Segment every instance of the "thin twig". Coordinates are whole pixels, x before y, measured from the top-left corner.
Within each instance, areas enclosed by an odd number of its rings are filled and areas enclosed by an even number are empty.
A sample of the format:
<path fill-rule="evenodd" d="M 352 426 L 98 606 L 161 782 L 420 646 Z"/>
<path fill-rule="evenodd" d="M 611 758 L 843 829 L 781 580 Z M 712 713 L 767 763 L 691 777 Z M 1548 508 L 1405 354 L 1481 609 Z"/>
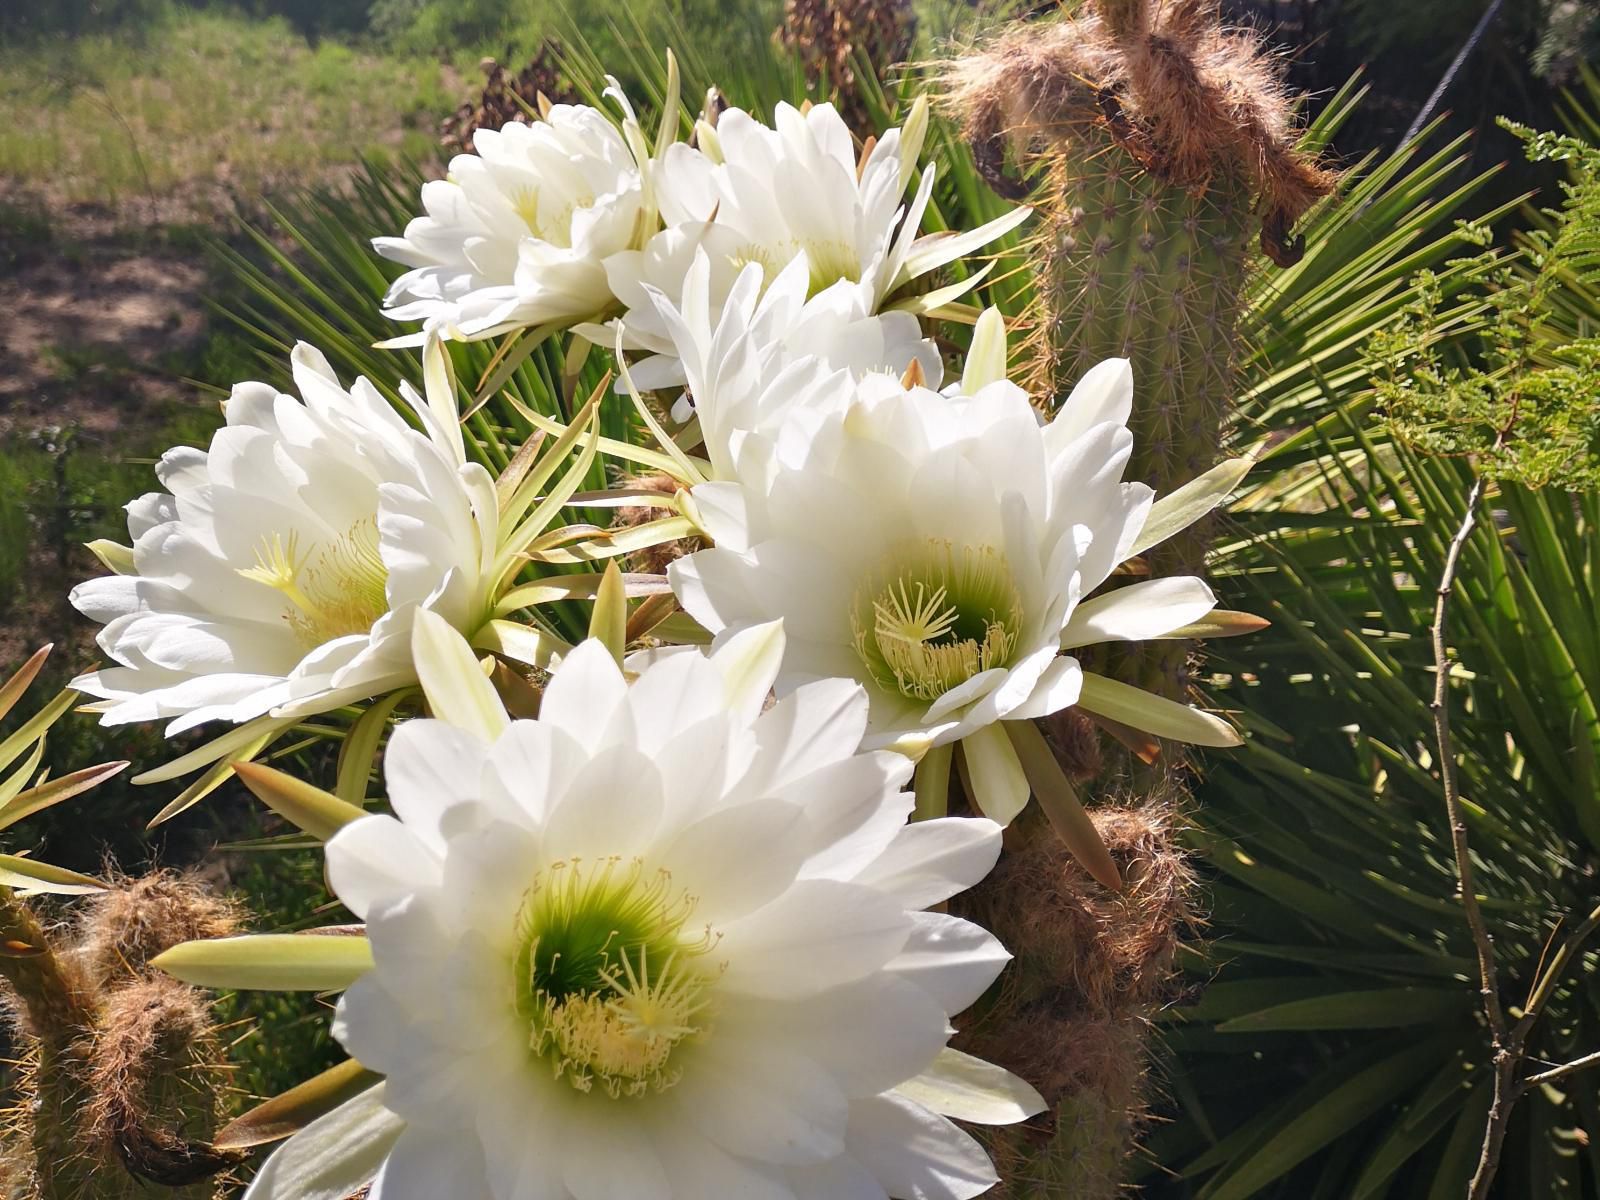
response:
<path fill-rule="evenodd" d="M 1520 1049 L 1554 991 L 1555 986 L 1584 942 L 1600 925 L 1600 906 L 1597 906 L 1566 938 L 1537 978 L 1522 1016 L 1512 1034 L 1513 1043 Z"/>
<path fill-rule="evenodd" d="M 1515 1059 L 1509 1052 L 1508 1030 L 1500 997 L 1494 945 L 1476 895 L 1467 826 L 1459 792 L 1448 701 L 1450 666 L 1447 655 L 1447 628 L 1448 608 L 1463 549 L 1475 526 L 1477 509 L 1485 487 L 1482 477 L 1475 477 L 1467 498 L 1463 518 L 1450 544 L 1437 589 L 1432 635 L 1435 688 L 1431 705 L 1440 760 L 1440 776 L 1452 839 L 1460 899 L 1476 951 L 1482 1003 L 1490 1029 L 1495 1069 L 1494 1093 L 1480 1159 L 1468 1191 L 1469 1200 L 1485 1200 L 1497 1166 L 1513 1095 Z"/>
<path fill-rule="evenodd" d="M 1481 17 L 1466 41 L 1460 49 L 1433 91 L 1398 144 L 1397 149 L 1403 148 L 1415 137 L 1430 118 L 1462 67 L 1483 38 L 1502 7 L 1505 0 L 1493 0 Z"/>
<path fill-rule="evenodd" d="M 1523 1082 L 1524 1090 L 1555 1080 L 1595 1065 L 1600 1065 L 1600 1050 L 1562 1065 L 1528 1077 Z"/>
<path fill-rule="evenodd" d="M 1432 704 L 1442 788 L 1451 832 L 1461 903 L 1476 951 L 1482 1004 L 1491 1034 L 1493 1091 L 1478 1163 L 1469 1186 L 1468 1200 L 1486 1200 L 1493 1184 L 1514 1104 L 1530 1088 L 1600 1061 L 1600 1052 L 1519 1080 L 1529 1037 L 1556 987 L 1586 939 L 1600 927 L 1600 906 L 1573 929 L 1539 973 L 1516 1026 L 1508 1026 L 1501 999 L 1494 944 L 1476 894 L 1466 819 L 1460 795 L 1450 724 L 1447 617 L 1462 551 L 1476 524 L 1477 509 L 1484 491 L 1484 478 L 1475 477 L 1467 498 L 1463 518 L 1450 543 L 1436 593 L 1432 638 L 1435 684 Z"/>
<path fill-rule="evenodd" d="M 1459 792 L 1448 701 L 1450 669 L 1447 654 L 1447 626 L 1448 610 L 1462 550 L 1476 524 L 1476 510 L 1484 489 L 1483 479 L 1476 477 L 1468 495 L 1464 517 L 1451 541 L 1437 590 L 1432 632 L 1435 684 L 1431 706 L 1440 758 L 1440 773 L 1449 822 L 1458 877 L 1458 889 L 1477 954 L 1482 999 L 1491 1030 L 1498 1042 L 1504 1039 L 1507 1027 L 1499 996 L 1494 946 L 1476 896 L 1466 822 Z"/>

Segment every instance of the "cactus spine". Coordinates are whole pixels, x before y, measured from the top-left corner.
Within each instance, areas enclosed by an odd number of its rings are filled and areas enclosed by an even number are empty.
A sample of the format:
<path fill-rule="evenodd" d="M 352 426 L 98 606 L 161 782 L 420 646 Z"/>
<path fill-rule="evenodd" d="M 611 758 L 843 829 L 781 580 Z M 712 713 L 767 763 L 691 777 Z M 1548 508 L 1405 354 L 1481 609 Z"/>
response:
<path fill-rule="evenodd" d="M 999 192 L 1019 199 L 1030 190 L 1007 171 L 1007 158 L 1038 172 L 1038 329 L 1032 391 L 1049 407 L 1061 402 L 1087 368 L 1108 357 L 1128 357 L 1134 374 L 1134 455 L 1127 474 L 1164 494 L 1217 462 L 1235 389 L 1236 339 L 1253 238 L 1276 264 L 1292 263 L 1302 248 L 1289 236 L 1296 221 L 1335 181 L 1295 148 L 1293 110 L 1271 56 L 1253 35 L 1223 28 L 1215 0 L 1079 0 L 1060 20 L 1016 26 L 982 49 L 948 64 L 942 79 L 948 108 L 960 119 L 980 170 Z M 1032 867 L 1001 871 L 975 902 L 1017 953 L 1018 982 L 975 1036 L 986 1053 L 1036 1079 L 1056 1108 L 1053 1128 L 1030 1139 L 1007 1134 L 998 1152 L 1009 1164 L 1001 1196 L 1106 1200 L 1119 1195 L 1142 1113 L 1148 1020 L 1168 992 L 1175 939 L 1188 915 L 1188 877 L 1174 834 L 1185 795 L 1181 759 L 1169 749 L 1163 770 L 1128 770 L 1136 792 L 1125 806 L 1097 812 L 1095 822 L 1131 884 L 1122 897 L 1100 897 L 1065 853 L 1022 831 Z M 1098 666 L 1167 697 L 1184 698 L 1189 650 L 1183 643 L 1157 643 Z M 1210 531 L 1201 524 L 1146 555 L 1151 574 L 1203 574 Z M 1051 969 L 1047 937 L 1075 939 L 1069 969 Z M 1059 1033 L 1048 1046 L 1023 1031 L 1045 1028 Z"/>

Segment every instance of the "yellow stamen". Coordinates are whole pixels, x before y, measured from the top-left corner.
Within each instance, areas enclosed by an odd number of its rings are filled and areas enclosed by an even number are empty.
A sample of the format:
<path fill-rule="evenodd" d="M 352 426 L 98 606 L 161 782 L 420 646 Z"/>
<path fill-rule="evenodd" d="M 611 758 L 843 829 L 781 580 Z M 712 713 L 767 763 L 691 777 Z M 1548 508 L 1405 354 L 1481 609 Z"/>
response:
<path fill-rule="evenodd" d="M 990 547 L 956 547 L 934 538 L 884 581 L 879 575 L 862 586 L 851 614 L 855 648 L 870 672 L 882 685 L 913 699 L 932 701 L 981 672 L 1008 663 L 1017 646 L 1021 619 L 1020 599 L 1007 574 L 1004 559 Z"/>
<path fill-rule="evenodd" d="M 255 566 L 238 570 L 239 576 L 275 589 L 290 603 L 282 615 L 301 643 L 309 649 L 353 633 L 366 633 L 387 610 L 387 568 L 381 558 L 375 517 L 357 521 L 344 535 L 301 555 L 298 531 L 285 538 L 276 532 L 262 539 Z"/>
<path fill-rule="evenodd" d="M 719 941 L 712 929 L 694 930 L 689 924 L 697 900 L 672 885 L 670 872 L 647 872 L 640 862 L 609 858 L 590 863 L 564 859 L 545 868 L 527 893 L 519 923 L 524 941 L 516 969 L 522 986 L 517 1007 L 529 1021 L 531 1050 L 547 1061 L 554 1075 L 584 1094 L 597 1088 L 614 1099 L 670 1089 L 681 1079 L 681 1065 L 672 1061 L 677 1046 L 704 1035 L 711 985 L 721 967 L 700 961 Z"/>

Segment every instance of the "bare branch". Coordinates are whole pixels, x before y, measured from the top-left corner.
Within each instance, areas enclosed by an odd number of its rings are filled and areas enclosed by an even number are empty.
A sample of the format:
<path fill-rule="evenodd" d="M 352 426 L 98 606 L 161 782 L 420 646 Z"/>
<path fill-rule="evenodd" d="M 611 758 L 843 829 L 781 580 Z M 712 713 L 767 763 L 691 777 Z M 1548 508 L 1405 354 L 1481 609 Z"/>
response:
<path fill-rule="evenodd" d="M 1600 1062 L 1600 1052 L 1519 1080 L 1529 1037 L 1560 980 L 1586 940 L 1600 925 L 1600 906 L 1569 934 L 1538 976 L 1516 1027 L 1509 1027 L 1501 999 L 1494 944 L 1478 901 L 1450 725 L 1447 632 L 1448 610 L 1463 549 L 1475 526 L 1477 509 L 1484 491 L 1484 479 L 1475 477 L 1467 498 L 1463 518 L 1450 543 L 1437 589 L 1432 635 L 1435 682 L 1432 704 L 1442 789 L 1450 826 L 1461 904 L 1476 951 L 1482 1004 L 1491 1035 L 1493 1091 L 1479 1159 L 1468 1190 L 1468 1200 L 1487 1200 L 1498 1166 L 1513 1108 L 1520 1097 L 1533 1086 Z"/>
<path fill-rule="evenodd" d="M 1496 1172 L 1514 1096 L 1515 1057 L 1509 1050 L 1507 1025 L 1500 997 L 1494 945 L 1476 895 L 1467 826 L 1459 792 L 1456 761 L 1450 727 L 1449 694 L 1450 665 L 1447 648 L 1448 609 L 1463 549 L 1475 526 L 1477 509 L 1485 487 L 1482 477 L 1475 477 L 1467 498 L 1463 518 L 1450 544 L 1437 589 L 1432 634 L 1435 687 L 1431 707 L 1439 756 L 1441 782 L 1450 828 L 1461 903 L 1476 951 L 1482 1004 L 1490 1028 L 1495 1069 L 1493 1096 L 1479 1161 L 1468 1191 L 1468 1200 L 1485 1200 Z"/>
<path fill-rule="evenodd" d="M 1435 677 L 1434 694 L 1431 704 L 1440 759 L 1441 782 L 1451 831 L 1460 898 L 1477 953 L 1482 999 L 1492 1033 L 1503 1041 L 1507 1027 L 1498 992 L 1498 982 L 1493 941 L 1483 917 L 1474 886 L 1467 827 L 1459 792 L 1456 758 L 1451 735 L 1448 696 L 1450 669 L 1447 647 L 1448 609 L 1463 549 L 1476 524 L 1476 511 L 1484 489 L 1483 479 L 1475 478 L 1467 499 L 1463 519 L 1451 541 L 1436 593 L 1435 614 L 1431 632 Z"/>
<path fill-rule="evenodd" d="M 1600 1065 L 1600 1050 L 1562 1065 L 1528 1077 L 1523 1082 L 1524 1090 L 1553 1081 L 1591 1066 Z"/>
<path fill-rule="evenodd" d="M 1522 1016 L 1512 1034 L 1514 1044 L 1520 1050 L 1555 989 L 1557 983 L 1585 940 L 1600 926 L 1600 906 L 1597 906 L 1567 937 L 1549 961 L 1535 983 Z"/>

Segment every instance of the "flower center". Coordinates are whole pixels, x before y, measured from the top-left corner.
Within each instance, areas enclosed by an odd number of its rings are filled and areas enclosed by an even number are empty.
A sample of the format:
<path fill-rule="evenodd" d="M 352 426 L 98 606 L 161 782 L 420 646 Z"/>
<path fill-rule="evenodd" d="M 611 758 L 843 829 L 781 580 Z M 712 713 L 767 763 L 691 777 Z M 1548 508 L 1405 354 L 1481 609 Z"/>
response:
<path fill-rule="evenodd" d="M 577 208 L 593 207 L 593 197 L 577 197 L 561 211 L 541 218 L 539 188 L 530 185 L 519 188 L 511 198 L 514 209 L 533 236 L 553 246 L 564 249 L 571 249 L 571 219 Z"/>
<path fill-rule="evenodd" d="M 697 899 L 674 887 L 668 871 L 649 871 L 641 862 L 611 858 L 588 862 L 577 859 L 557 861 L 541 871 L 525 895 L 518 922 L 520 948 L 516 962 L 517 1008 L 530 1027 L 530 1048 L 575 1089 L 588 1094 L 598 1085 L 612 1098 L 667 1090 L 681 1079 L 681 1062 L 673 1062 L 677 1047 L 704 1034 L 711 986 L 721 967 L 703 960 L 720 939 L 710 928 L 690 926 Z"/>
<path fill-rule="evenodd" d="M 788 241 L 775 248 L 751 242 L 728 257 L 735 274 L 751 263 L 759 263 L 763 273 L 763 289 L 775 279 L 782 265 L 791 261 L 795 253 L 802 249 L 806 252 L 810 273 L 807 298 L 812 298 L 841 279 L 859 282 L 861 267 L 854 248 L 847 243 L 830 241 Z"/>
<path fill-rule="evenodd" d="M 278 590 L 289 601 L 283 616 L 303 646 L 310 650 L 342 636 L 367 632 L 388 609 L 386 590 L 388 572 L 380 554 L 376 516 L 357 520 L 344 535 L 301 555 L 298 532 L 285 538 L 276 533 L 261 539 L 255 567 L 237 570 L 239 575 Z"/>
<path fill-rule="evenodd" d="M 834 241 L 814 242 L 805 242 L 810 274 L 808 298 L 813 297 L 843 278 L 859 283 L 861 271 L 861 265 L 854 247 L 844 242 Z"/>
<path fill-rule="evenodd" d="M 1021 598 L 1011 581 L 1004 557 L 990 546 L 957 546 L 943 539 L 931 539 L 909 552 L 891 557 L 892 568 L 869 578 L 857 591 L 851 614 L 854 643 L 859 656 L 876 682 L 909 698 L 931 702 L 982 671 L 1006 665 L 1018 644 L 1022 620 Z"/>

